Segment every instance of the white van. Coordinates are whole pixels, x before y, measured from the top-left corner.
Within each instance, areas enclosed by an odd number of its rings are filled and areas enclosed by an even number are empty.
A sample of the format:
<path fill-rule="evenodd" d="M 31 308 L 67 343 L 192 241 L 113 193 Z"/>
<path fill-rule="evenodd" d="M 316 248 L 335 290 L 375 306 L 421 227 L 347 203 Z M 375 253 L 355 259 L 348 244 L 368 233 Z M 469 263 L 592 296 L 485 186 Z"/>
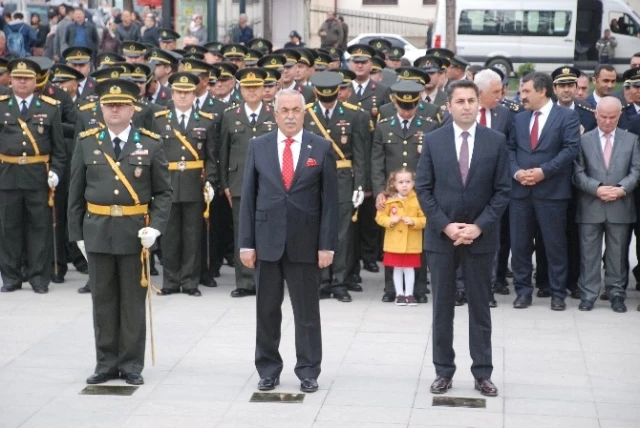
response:
<path fill-rule="evenodd" d="M 540 0 L 536 1 L 504 0 L 456 0 L 456 53 L 472 63 L 498 67 L 509 74 L 522 64 L 528 62 L 535 63 L 537 71 L 550 72 L 563 65 L 572 64 L 584 71 L 591 72 L 597 64 L 598 55 L 595 46 L 597 40 L 601 38 L 605 29 L 611 29 L 618 43 L 613 63 L 619 74 L 625 71 L 633 54 L 640 51 L 640 16 L 621 0 Z M 446 0 L 437 0 L 437 19 L 433 39 L 433 47 L 446 47 Z"/>

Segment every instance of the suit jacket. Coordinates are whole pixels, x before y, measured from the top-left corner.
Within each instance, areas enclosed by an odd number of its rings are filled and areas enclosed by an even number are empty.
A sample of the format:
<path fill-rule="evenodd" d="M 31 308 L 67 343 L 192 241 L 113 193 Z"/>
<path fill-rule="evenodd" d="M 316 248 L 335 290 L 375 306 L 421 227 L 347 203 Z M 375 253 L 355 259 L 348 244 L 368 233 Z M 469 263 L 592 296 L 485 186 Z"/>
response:
<path fill-rule="evenodd" d="M 503 134 L 508 140 L 508 136 L 513 116 L 510 110 L 502 104 L 498 104 L 495 108 L 490 110 L 491 116 L 491 121 L 490 128 L 494 130 Z M 449 124 L 452 123 L 452 116 L 447 113 L 445 123 Z"/>
<path fill-rule="evenodd" d="M 597 108 L 597 103 L 594 96 L 593 97 L 593 93 L 591 93 L 587 96 L 586 101 L 588 103 L 595 108 L 596 106 Z M 624 106 L 624 101 L 623 104 Z"/>
<path fill-rule="evenodd" d="M 618 126 L 623 129 L 627 130 L 630 129 L 632 123 L 636 117 L 640 116 L 640 114 L 636 109 L 635 105 L 632 102 L 631 104 L 623 105 L 622 115 Z"/>
<path fill-rule="evenodd" d="M 640 177 L 640 148 L 637 136 L 618 128 L 615 133 L 609 168 L 605 167 L 602 147 L 598 128 L 583 135 L 581 139 L 581 150 L 574 164 L 574 171 L 573 182 L 579 190 L 577 204 L 576 223 L 634 223 L 636 219 L 636 213 L 634 199 L 634 190 Z M 611 186 L 622 186 L 626 192 L 626 196 L 613 202 L 604 202 L 595 195 L 600 185 Z"/>
<path fill-rule="evenodd" d="M 256 249 L 257 259 L 267 261 L 278 261 L 283 257 L 285 250 L 291 262 L 304 263 L 317 263 L 317 251 L 322 250 L 335 251 L 337 247 L 338 207 L 336 160 L 330 142 L 310 132 L 303 132 L 300 154 L 291 186 L 288 191 L 284 188 L 277 146 L 277 130 L 250 141 L 244 174 L 240 212 L 238 247 Z"/>
<path fill-rule="evenodd" d="M 532 111 L 526 111 L 516 115 L 509 132 L 509 139 L 507 143 L 509 151 L 511 169 L 510 173 L 513 180 L 511 194 L 511 198 L 524 198 L 532 193 L 535 198 L 552 200 L 569 199 L 571 194 L 572 165 L 579 151 L 580 139 L 580 125 L 579 116 L 576 111 L 554 104 L 551 110 L 544 127 L 539 133 L 538 144 L 534 151 L 531 147 L 529 126 L 532 115 Z M 544 179 L 534 186 L 522 186 L 514 177 L 517 172 L 522 169 L 539 168 L 543 169 Z"/>
<path fill-rule="evenodd" d="M 632 119 L 629 124 L 628 131 L 640 137 L 640 115 L 637 115 L 637 117 Z"/>
<path fill-rule="evenodd" d="M 456 151 L 453 124 L 447 124 L 436 130 L 425 135 L 416 178 L 416 190 L 422 207 L 428 220 L 425 238 L 425 247 L 427 251 L 440 252 L 454 252 L 453 241 L 442 231 L 451 222 L 474 223 L 482 230 L 482 234 L 468 248 L 471 253 L 490 253 L 498 250 L 501 217 L 509 201 L 510 182 L 508 154 L 503 134 L 477 124 L 473 154 L 466 185 L 462 183 Z"/>

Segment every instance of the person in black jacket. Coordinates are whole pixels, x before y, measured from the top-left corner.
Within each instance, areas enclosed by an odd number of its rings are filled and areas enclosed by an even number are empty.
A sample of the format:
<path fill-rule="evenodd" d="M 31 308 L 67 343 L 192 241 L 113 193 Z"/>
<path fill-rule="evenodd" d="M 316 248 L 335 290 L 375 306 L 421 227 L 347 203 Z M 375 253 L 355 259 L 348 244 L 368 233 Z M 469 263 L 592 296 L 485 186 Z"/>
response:
<path fill-rule="evenodd" d="M 68 26 L 65 33 L 64 42 L 68 47 L 88 47 L 94 54 L 98 52 L 99 42 L 99 38 L 97 30 L 94 24 L 90 21 L 85 19 L 85 12 L 79 8 L 74 11 L 74 23 Z"/>
<path fill-rule="evenodd" d="M 157 25 L 156 20 L 153 14 L 150 13 L 145 16 L 144 22 L 144 26 L 141 30 L 141 43 L 146 44 L 150 44 L 157 47 L 159 46 L 159 30 Z"/>

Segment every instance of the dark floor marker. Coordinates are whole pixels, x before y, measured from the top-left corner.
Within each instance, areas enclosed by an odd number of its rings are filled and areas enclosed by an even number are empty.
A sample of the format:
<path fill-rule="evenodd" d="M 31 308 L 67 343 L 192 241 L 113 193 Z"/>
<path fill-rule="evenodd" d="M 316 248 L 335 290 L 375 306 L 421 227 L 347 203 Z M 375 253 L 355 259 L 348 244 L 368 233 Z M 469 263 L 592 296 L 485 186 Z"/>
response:
<path fill-rule="evenodd" d="M 250 402 L 267 402 L 271 403 L 275 402 L 290 403 L 302 403 L 306 394 L 298 393 L 253 393 L 251 397 Z"/>
<path fill-rule="evenodd" d="M 483 398 L 452 397 L 443 397 L 433 397 L 432 405 L 435 406 L 459 407 L 476 408 L 486 408 L 486 400 Z"/>
<path fill-rule="evenodd" d="M 95 385 L 91 385 L 84 388 L 80 393 L 80 395 L 102 395 L 125 396 L 131 396 L 138 388 L 138 386 L 113 386 Z"/>

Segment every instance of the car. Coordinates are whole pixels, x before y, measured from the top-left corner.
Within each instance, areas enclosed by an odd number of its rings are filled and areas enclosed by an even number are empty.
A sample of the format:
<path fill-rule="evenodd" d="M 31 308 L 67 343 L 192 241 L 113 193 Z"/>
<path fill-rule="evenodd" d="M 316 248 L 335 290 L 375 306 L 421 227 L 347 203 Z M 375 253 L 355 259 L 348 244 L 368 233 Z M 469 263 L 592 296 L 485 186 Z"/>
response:
<path fill-rule="evenodd" d="M 401 36 L 397 34 L 377 33 L 364 33 L 366 34 L 361 34 L 349 41 L 347 45 L 350 46 L 354 44 L 367 44 L 372 40 L 376 38 L 382 38 L 389 41 L 394 47 L 401 47 L 405 49 L 405 53 L 404 57 L 412 64 L 418 58 L 425 55 L 427 49 L 422 49 L 418 48 Z M 345 53 L 345 59 L 348 60 L 350 56 L 348 53 Z"/>

